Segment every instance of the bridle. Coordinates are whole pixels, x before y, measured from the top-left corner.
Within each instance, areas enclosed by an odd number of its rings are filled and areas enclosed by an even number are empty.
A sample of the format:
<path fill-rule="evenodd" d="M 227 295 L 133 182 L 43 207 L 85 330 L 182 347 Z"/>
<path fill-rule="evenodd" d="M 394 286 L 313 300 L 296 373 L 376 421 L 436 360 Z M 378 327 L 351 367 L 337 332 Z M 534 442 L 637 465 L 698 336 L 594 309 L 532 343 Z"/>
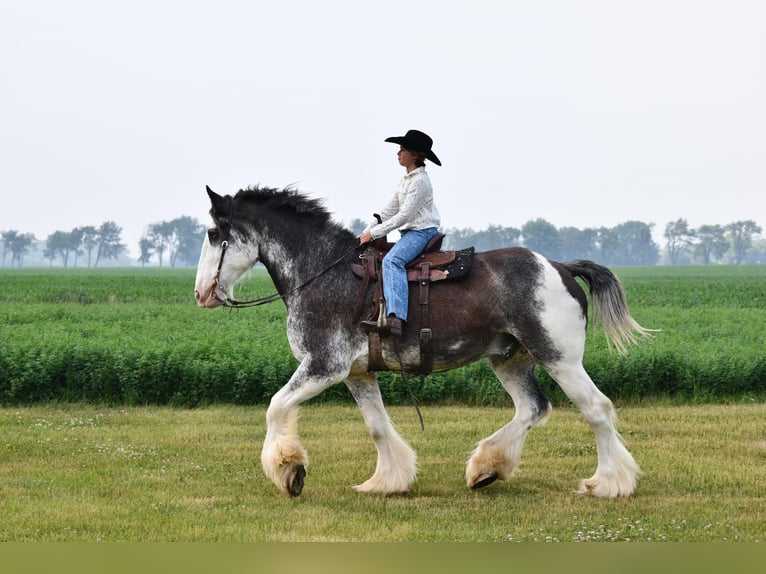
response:
<path fill-rule="evenodd" d="M 286 296 L 276 293 L 266 297 L 244 301 L 239 301 L 226 295 L 226 299 L 223 304 L 224 307 L 235 308 L 251 307 L 258 306 L 282 299 Z M 214 279 L 216 285 L 220 290 L 220 276 L 225 254 L 229 244 L 227 240 L 223 240 L 221 244 L 221 254 Z"/>
<path fill-rule="evenodd" d="M 226 299 L 222 306 L 230 308 L 243 308 L 259 306 L 280 300 L 282 300 L 296 292 L 334 267 L 359 248 L 355 246 L 353 249 L 345 253 L 335 260 L 325 268 L 291 290 L 287 293 L 283 294 L 277 293 L 264 297 L 250 300 L 242 301 L 237 300 L 226 295 Z M 220 280 L 220 275 L 225 254 L 229 244 L 227 240 L 221 241 L 221 254 L 214 279 L 215 285 L 221 289 Z"/>

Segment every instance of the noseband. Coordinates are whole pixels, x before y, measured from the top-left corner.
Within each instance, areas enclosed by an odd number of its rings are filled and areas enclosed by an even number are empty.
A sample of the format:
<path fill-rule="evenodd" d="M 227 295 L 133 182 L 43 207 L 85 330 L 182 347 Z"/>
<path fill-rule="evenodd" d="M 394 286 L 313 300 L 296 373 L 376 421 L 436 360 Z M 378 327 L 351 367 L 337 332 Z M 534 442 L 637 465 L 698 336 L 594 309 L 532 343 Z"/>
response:
<path fill-rule="evenodd" d="M 280 295 L 279 293 L 275 293 L 266 297 L 244 301 L 239 301 L 226 295 L 226 299 L 222 306 L 226 307 L 233 308 L 251 307 L 258 306 L 279 300 L 284 298 L 287 295 Z M 223 240 L 221 244 L 221 254 L 214 279 L 216 286 L 223 291 L 220 284 L 220 276 L 225 254 L 229 244 L 227 240 Z"/>
<path fill-rule="evenodd" d="M 357 249 L 357 246 L 354 249 L 342 255 L 328 266 L 299 285 L 289 292 L 284 294 L 276 293 L 265 297 L 243 301 L 236 300 L 227 295 L 223 307 L 236 308 L 255 307 L 283 299 L 297 291 L 328 271 L 343 260 Z M 216 286 L 223 291 L 220 284 L 220 275 L 225 254 L 229 244 L 227 240 L 223 240 L 221 244 L 221 254 L 214 279 Z"/>

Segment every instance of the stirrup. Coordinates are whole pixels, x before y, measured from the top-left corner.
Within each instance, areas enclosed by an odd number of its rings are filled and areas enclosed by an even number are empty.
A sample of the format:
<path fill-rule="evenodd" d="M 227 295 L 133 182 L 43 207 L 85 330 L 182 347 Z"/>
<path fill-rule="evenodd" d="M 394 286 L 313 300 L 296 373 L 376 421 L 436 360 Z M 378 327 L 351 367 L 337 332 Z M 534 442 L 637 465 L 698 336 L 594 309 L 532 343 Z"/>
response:
<path fill-rule="evenodd" d="M 380 334 L 381 338 L 389 336 L 389 328 L 388 323 L 384 320 L 382 325 L 379 324 L 378 320 L 365 320 L 360 322 L 360 324 L 364 330 L 368 333 L 375 333 Z"/>
<path fill-rule="evenodd" d="M 360 322 L 360 324 L 365 331 L 371 333 L 375 333 L 380 332 L 383 330 L 378 326 L 378 322 L 374 320 L 365 320 Z M 387 329 L 384 326 L 383 329 Z"/>

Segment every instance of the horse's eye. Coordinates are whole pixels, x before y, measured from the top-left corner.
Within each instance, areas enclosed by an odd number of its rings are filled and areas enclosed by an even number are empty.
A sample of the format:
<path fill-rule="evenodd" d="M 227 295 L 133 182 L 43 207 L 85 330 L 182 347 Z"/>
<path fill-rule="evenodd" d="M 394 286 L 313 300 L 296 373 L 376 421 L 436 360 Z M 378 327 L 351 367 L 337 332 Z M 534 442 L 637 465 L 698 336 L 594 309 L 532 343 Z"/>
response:
<path fill-rule="evenodd" d="M 209 241 L 212 243 L 216 241 L 219 236 L 219 232 L 218 232 L 217 228 L 209 228 L 207 232 Z"/>

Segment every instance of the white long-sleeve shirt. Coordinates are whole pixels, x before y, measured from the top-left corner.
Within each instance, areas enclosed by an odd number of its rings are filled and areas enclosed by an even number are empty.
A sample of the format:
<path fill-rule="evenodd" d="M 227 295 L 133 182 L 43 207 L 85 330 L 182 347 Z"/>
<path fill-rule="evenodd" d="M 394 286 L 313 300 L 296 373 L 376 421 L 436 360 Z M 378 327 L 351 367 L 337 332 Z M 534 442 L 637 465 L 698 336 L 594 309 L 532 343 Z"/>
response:
<path fill-rule="evenodd" d="M 409 230 L 417 230 L 438 227 L 440 223 L 440 215 L 433 201 L 433 191 L 430 179 L 422 165 L 402 177 L 393 196 L 381 213 L 382 223 L 373 225 L 368 228 L 373 238 L 377 239 L 396 229 Z"/>

